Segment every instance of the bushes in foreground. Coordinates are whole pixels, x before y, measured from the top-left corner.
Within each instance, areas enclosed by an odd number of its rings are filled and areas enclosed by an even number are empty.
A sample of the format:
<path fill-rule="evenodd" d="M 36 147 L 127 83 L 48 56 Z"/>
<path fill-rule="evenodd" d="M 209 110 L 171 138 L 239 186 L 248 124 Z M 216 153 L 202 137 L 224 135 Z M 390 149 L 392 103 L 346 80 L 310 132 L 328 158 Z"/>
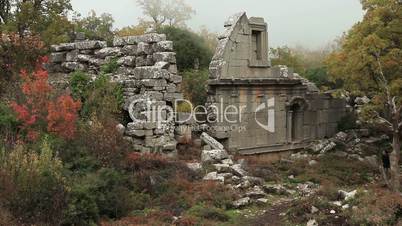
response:
<path fill-rule="evenodd" d="M 66 204 L 65 197 L 68 190 L 65 177 L 63 175 L 63 165 L 59 158 L 55 156 L 51 148 L 47 139 L 44 139 L 38 151 L 27 149 L 22 146 L 18 146 L 13 150 L 7 152 L 4 148 L 0 153 L 0 185 L 0 198 L 2 205 L 9 210 L 13 214 L 15 218 L 20 220 L 24 223 L 31 224 L 41 222 L 45 224 L 58 225 L 61 221 L 64 208 Z"/>

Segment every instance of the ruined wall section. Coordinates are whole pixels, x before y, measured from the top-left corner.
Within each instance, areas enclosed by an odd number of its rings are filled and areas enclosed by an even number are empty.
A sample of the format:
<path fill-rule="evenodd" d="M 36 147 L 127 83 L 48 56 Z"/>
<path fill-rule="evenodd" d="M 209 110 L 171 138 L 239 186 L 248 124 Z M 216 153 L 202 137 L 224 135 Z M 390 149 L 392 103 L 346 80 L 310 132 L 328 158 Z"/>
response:
<path fill-rule="evenodd" d="M 262 18 L 254 18 L 256 17 L 247 18 L 247 14 L 243 12 L 234 15 L 227 20 L 224 25 L 225 29 L 223 33 L 218 36 L 218 45 L 210 66 L 210 79 L 214 80 L 235 79 L 271 78 L 274 77 L 270 70 L 266 70 L 271 66 L 268 60 L 268 40 L 267 25 Z M 259 51 L 259 60 L 254 55 L 256 51 L 257 40 L 253 40 L 253 38 L 258 39 Z"/>
<path fill-rule="evenodd" d="M 148 34 L 140 36 L 116 37 L 112 45 L 108 46 L 106 42 L 100 41 L 80 41 L 52 46 L 52 51 L 48 68 L 51 74 L 50 79 L 67 82 L 72 71 L 84 71 L 95 77 L 101 72 L 101 67 L 113 60 L 117 60 L 118 68 L 116 72 L 110 74 L 111 80 L 121 84 L 124 92 L 124 110 L 128 111 L 130 106 L 132 110 L 131 118 L 136 117 L 123 128 L 126 138 L 132 142 L 136 150 L 145 152 L 156 151 L 170 152 L 176 150 L 176 142 L 174 138 L 174 132 L 175 126 L 174 122 L 165 122 L 169 113 L 157 114 L 147 114 L 149 106 L 156 107 L 173 106 L 174 100 L 183 98 L 179 88 L 183 78 L 177 74 L 176 55 L 173 51 L 173 43 L 166 40 L 166 36 L 162 34 Z"/>

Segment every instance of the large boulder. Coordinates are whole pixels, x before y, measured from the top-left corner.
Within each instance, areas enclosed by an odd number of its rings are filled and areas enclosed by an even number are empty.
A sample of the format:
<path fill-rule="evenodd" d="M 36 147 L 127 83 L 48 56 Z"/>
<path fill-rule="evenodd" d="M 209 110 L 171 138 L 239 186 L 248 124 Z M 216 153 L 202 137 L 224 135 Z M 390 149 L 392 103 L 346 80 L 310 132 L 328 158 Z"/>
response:
<path fill-rule="evenodd" d="M 244 197 L 246 198 L 242 198 L 233 202 L 233 204 L 232 204 L 234 208 L 238 209 L 246 206 L 250 204 L 251 203 L 251 199 L 248 197 Z"/>
<path fill-rule="evenodd" d="M 223 160 L 229 158 L 229 157 L 228 153 L 224 150 L 213 150 L 207 151 L 209 150 L 203 150 L 201 156 L 201 161 L 204 162 L 218 162 Z"/>
<path fill-rule="evenodd" d="M 207 144 L 213 148 L 213 149 L 224 150 L 224 146 L 219 142 L 212 137 L 208 135 L 208 134 L 204 132 L 205 133 L 202 133 L 200 138 Z"/>

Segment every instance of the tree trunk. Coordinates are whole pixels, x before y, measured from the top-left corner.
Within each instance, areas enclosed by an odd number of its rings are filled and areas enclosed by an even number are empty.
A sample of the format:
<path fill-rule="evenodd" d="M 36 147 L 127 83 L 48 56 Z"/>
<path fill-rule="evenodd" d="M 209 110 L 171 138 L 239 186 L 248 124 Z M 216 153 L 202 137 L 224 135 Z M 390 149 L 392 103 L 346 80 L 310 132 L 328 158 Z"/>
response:
<path fill-rule="evenodd" d="M 399 179 L 400 175 L 400 168 L 399 164 L 400 156 L 400 150 L 401 146 L 400 141 L 400 136 L 399 132 L 394 132 L 393 137 L 393 143 L 392 145 L 393 149 L 391 155 L 390 153 L 391 177 L 392 190 L 396 192 L 399 192 L 400 187 L 400 183 Z"/>

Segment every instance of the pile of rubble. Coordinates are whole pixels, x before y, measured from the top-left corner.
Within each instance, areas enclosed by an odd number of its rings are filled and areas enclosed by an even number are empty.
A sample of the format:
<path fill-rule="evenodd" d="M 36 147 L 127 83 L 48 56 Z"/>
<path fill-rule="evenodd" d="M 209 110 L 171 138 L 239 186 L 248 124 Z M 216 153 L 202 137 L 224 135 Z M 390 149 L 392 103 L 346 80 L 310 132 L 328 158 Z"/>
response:
<path fill-rule="evenodd" d="M 251 176 L 247 170 L 246 161 L 242 159 L 235 161 L 234 158 L 225 151 L 223 145 L 204 132 L 201 136 L 201 140 L 206 144 L 203 149 L 201 156 L 201 162 L 195 163 L 188 163 L 187 165 L 191 170 L 202 173 L 206 173 L 202 180 L 216 181 L 225 185 L 239 194 L 241 198 L 233 202 L 233 208 L 241 208 L 253 204 L 266 204 L 269 200 L 267 199 L 269 195 L 290 195 L 299 194 L 303 196 L 308 196 L 318 190 L 318 185 L 308 182 L 298 185 L 295 191 L 282 185 L 277 185 L 265 184 L 265 181 L 261 178 Z"/>
<path fill-rule="evenodd" d="M 174 138 L 174 120 L 166 120 L 169 116 L 166 107 L 172 107 L 175 100 L 183 98 L 179 88 L 183 78 L 177 74 L 176 55 L 173 51 L 173 41 L 167 41 L 165 35 L 152 33 L 139 36 L 116 37 L 112 46 L 108 47 L 105 41 L 91 41 L 79 39 L 73 43 L 66 43 L 52 46 L 52 51 L 48 68 L 52 77 L 62 73 L 67 79 L 70 73 L 76 71 L 84 71 L 95 77 L 101 73 L 102 66 L 113 63 L 117 64 L 117 70 L 110 75 L 112 80 L 122 84 L 125 102 L 124 110 L 128 110 L 133 121 L 125 125 L 119 125 L 118 130 L 125 134 L 127 140 L 131 142 L 136 150 L 141 152 L 158 151 L 171 152 L 176 149 L 176 142 Z"/>
<path fill-rule="evenodd" d="M 378 167 L 378 156 L 381 152 L 380 148 L 383 143 L 388 141 L 389 137 L 385 135 L 377 136 L 370 136 L 369 130 L 365 129 L 356 129 L 338 133 L 333 137 L 329 139 L 325 139 L 321 140 L 315 142 L 304 150 L 300 152 L 291 155 L 291 160 L 308 159 L 313 159 L 316 157 L 320 158 L 322 156 L 329 153 L 338 157 L 353 159 L 363 162 L 367 162 L 374 167 Z M 315 160 L 311 160 L 310 165 L 314 165 Z"/>

